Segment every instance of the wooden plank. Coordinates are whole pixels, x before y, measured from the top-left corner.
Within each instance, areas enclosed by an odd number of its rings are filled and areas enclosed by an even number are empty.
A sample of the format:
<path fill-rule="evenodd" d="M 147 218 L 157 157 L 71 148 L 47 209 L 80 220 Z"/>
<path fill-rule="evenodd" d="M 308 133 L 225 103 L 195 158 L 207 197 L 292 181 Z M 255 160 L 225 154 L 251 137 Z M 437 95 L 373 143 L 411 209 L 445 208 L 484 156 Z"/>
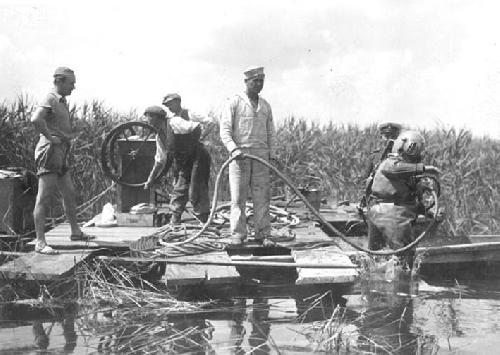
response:
<path fill-rule="evenodd" d="M 80 241 L 71 241 L 69 237 L 71 233 L 70 227 L 68 223 L 62 223 L 46 233 L 46 239 L 48 244 L 56 248 L 98 248 L 105 247 L 128 248 L 131 242 L 135 241 L 142 237 L 153 233 L 158 228 L 154 227 L 128 227 L 120 226 L 107 228 L 93 227 L 86 227 L 82 229 L 85 233 L 96 236 L 96 239 L 88 242 Z M 35 241 L 33 241 L 28 244 L 34 245 Z"/>
<path fill-rule="evenodd" d="M 51 280 L 69 272 L 79 263 L 87 259 L 93 251 L 87 250 L 62 250 L 60 254 L 54 255 L 47 255 L 31 252 L 19 257 L 0 266 L 0 273 L 5 278 L 10 279 L 22 277 L 28 280 Z"/>
<path fill-rule="evenodd" d="M 472 243 L 476 243 L 493 242 L 500 242 L 500 235 L 469 235 L 468 238 Z"/>
<path fill-rule="evenodd" d="M 298 277 L 296 281 L 296 285 L 314 284 L 325 283 L 325 284 L 348 283 L 352 283 L 357 279 L 358 273 L 356 270 L 356 265 L 353 264 L 347 255 L 342 252 L 337 246 L 303 250 L 293 250 L 292 255 L 296 263 L 315 263 L 320 266 L 323 263 L 327 264 L 336 263 L 341 264 L 351 268 L 328 269 L 324 268 L 315 269 L 305 268 L 297 268 Z"/>
<path fill-rule="evenodd" d="M 424 255 L 423 264 L 461 263 L 470 262 L 489 262 L 500 261 L 500 242 L 492 242 L 490 243 L 481 243 L 465 244 L 449 245 L 424 248 L 417 248 L 417 253 L 420 253 Z"/>
<path fill-rule="evenodd" d="M 163 262 L 167 264 L 196 265 L 234 266 L 237 267 L 243 266 L 250 267 L 260 267 L 267 268 L 271 267 L 288 268 L 311 268 L 315 269 L 320 268 L 330 268 L 336 269 L 341 268 L 357 268 L 357 266 L 337 263 L 322 263 L 319 268 L 316 262 L 308 263 L 295 263 L 292 257 L 291 262 L 271 261 L 233 260 L 229 261 L 223 260 L 212 260 L 188 257 L 165 258 L 149 257 L 130 257 L 108 256 L 98 256 L 97 259 L 104 260 L 128 262 L 155 262 L 159 263 Z"/>
<path fill-rule="evenodd" d="M 186 285 L 204 283 L 208 284 L 229 283 L 239 281 L 240 276 L 235 267 L 231 266 L 201 265 L 187 265 L 169 264 L 168 261 L 164 277 L 164 282 L 169 286 Z M 230 262 L 232 261 L 226 252 L 213 252 L 204 254 L 191 256 L 183 256 L 181 260 L 187 260 L 191 259 L 196 260 L 204 260 Z"/>

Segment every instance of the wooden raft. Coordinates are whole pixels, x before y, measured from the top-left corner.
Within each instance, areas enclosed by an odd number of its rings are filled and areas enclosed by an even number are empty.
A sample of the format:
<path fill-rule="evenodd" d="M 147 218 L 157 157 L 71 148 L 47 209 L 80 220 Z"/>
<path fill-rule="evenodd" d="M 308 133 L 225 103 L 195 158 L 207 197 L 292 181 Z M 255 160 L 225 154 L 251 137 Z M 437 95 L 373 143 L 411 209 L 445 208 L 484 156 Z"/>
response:
<path fill-rule="evenodd" d="M 52 280 L 69 273 L 73 270 L 75 266 L 89 257 L 93 251 L 89 250 L 63 250 L 60 254 L 54 255 L 45 255 L 33 252 L 18 257 L 0 266 L 0 273 L 4 278 L 11 279 L 22 277 L 27 280 L 36 280 L 43 281 Z"/>
<path fill-rule="evenodd" d="M 305 222 L 292 229 L 297 236 L 294 240 L 280 242 L 278 248 L 272 247 L 268 248 L 252 241 L 246 242 L 241 248 L 241 255 L 271 255 L 277 250 L 282 252 L 288 248 L 288 254 L 292 259 L 291 252 L 296 262 L 307 263 L 315 263 L 319 260 L 330 263 L 340 263 L 352 265 L 347 256 L 341 254 L 337 247 L 331 246 L 333 239 L 327 236 L 315 222 Z M 121 226 L 108 228 L 96 227 L 87 227 L 82 229 L 86 233 L 96 236 L 96 239 L 88 242 L 69 241 L 70 229 L 69 224 L 61 224 L 45 234 L 48 244 L 59 250 L 63 249 L 67 251 L 60 255 L 70 254 L 70 249 L 86 249 L 87 256 L 92 249 L 100 248 L 119 249 L 128 249 L 131 243 L 138 241 L 142 237 L 152 234 L 157 229 L 153 227 L 143 227 Z M 236 283 L 241 281 L 240 271 L 245 270 L 233 266 L 192 264 L 188 265 L 171 264 L 167 262 L 163 281 L 169 286 L 204 284 Z M 353 269 L 322 269 L 318 270 L 302 268 L 298 271 L 299 277 L 296 284 L 321 283 L 342 283 L 353 282 L 357 272 Z M 34 274 L 58 275 L 69 270 L 69 266 L 74 267 L 74 258 L 62 256 L 42 256 L 49 257 L 52 263 L 60 263 L 66 265 L 63 271 L 38 269 L 37 261 L 28 262 L 24 268 Z M 182 259 L 232 262 L 226 251 L 190 256 L 183 256 Z M 324 248 L 317 252 L 312 249 L 301 251 L 303 243 L 318 244 L 312 248 Z M 16 269 L 20 268 L 19 264 L 23 259 L 19 259 Z M 62 258 L 60 262 L 57 258 Z"/>

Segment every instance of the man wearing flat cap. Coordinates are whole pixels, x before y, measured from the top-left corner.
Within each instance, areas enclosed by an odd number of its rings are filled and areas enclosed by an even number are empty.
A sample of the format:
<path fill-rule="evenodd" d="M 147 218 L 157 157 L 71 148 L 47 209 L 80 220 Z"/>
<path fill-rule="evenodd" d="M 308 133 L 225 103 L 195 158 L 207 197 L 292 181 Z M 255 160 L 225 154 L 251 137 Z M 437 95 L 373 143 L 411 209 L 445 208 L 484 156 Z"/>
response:
<path fill-rule="evenodd" d="M 77 223 L 76 210 L 75 191 L 69 171 L 68 160 L 71 145 L 71 141 L 74 137 L 70 120 L 70 114 L 66 98 L 74 90 L 76 79 L 73 70 L 66 67 L 58 67 L 54 73 L 54 89 L 46 97 L 33 114 L 31 120 L 40 134 L 40 137 L 35 149 L 35 161 L 39 183 L 37 197 L 34 210 L 35 229 L 37 238 L 35 248 L 36 252 L 46 254 L 57 254 L 55 250 L 48 246 L 45 239 L 45 221 L 47 212 L 49 208 L 51 199 L 60 190 L 63 200 L 63 207 L 71 228 L 70 241 L 87 241 L 95 237 L 84 234 Z"/>
<path fill-rule="evenodd" d="M 162 170 L 168 169 L 173 161 L 174 171 L 174 188 L 171 201 L 172 215 L 171 223 L 176 224 L 181 223 L 181 217 L 189 199 L 195 215 L 203 223 L 207 221 L 210 207 L 208 192 L 211 159 L 209 153 L 200 141 L 202 126 L 212 123 L 212 118 L 196 114 L 182 108 L 180 95 L 173 93 L 166 95 L 163 100 L 163 105 L 167 107 L 170 114 L 158 106 L 149 107 L 144 114 L 151 124 L 158 130 L 155 163 L 144 188 L 149 188 L 155 179 Z"/>
<path fill-rule="evenodd" d="M 252 154 L 268 161 L 275 156 L 276 136 L 271 107 L 269 103 L 259 95 L 263 87 L 265 75 L 263 67 L 252 67 L 244 72 L 245 92 L 237 95 L 230 99 L 222 115 L 220 125 L 220 134 L 222 142 L 233 157 L 240 157 L 245 153 Z M 270 235 L 270 178 L 269 169 L 256 161 L 245 159 L 235 159 L 229 166 L 229 177 L 231 196 L 231 214 L 230 218 L 231 236 L 231 244 L 236 245 L 242 244 L 247 236 L 246 205 L 249 188 L 251 192 L 254 209 L 254 217 L 255 239 L 262 242 Z"/>

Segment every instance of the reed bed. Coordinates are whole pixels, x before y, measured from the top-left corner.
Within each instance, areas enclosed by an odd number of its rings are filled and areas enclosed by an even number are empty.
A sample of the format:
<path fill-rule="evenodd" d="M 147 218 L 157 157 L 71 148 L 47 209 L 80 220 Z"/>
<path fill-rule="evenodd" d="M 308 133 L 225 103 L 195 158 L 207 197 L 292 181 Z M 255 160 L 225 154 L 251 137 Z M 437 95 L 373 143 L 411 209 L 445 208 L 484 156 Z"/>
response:
<path fill-rule="evenodd" d="M 446 209 L 446 219 L 443 225 L 449 235 L 478 234 L 491 234 L 500 233 L 500 181 L 497 177 L 498 170 L 497 165 L 500 160 L 500 141 L 488 138 L 474 138 L 470 131 L 462 129 L 437 128 L 423 131 L 427 144 L 425 161 L 442 169 L 443 205 Z M 355 125 L 321 125 L 290 117 L 277 124 L 278 149 L 277 158 L 281 168 L 297 185 L 319 188 L 328 200 L 357 202 L 360 198 L 363 184 L 362 177 L 370 158 L 370 152 L 379 147 L 380 143 L 375 126 L 362 127 Z M 139 115 L 134 111 L 121 115 L 98 100 L 71 107 L 72 122 L 79 135 L 73 146 L 73 176 L 78 194 L 78 204 L 84 203 L 110 185 L 101 168 L 99 155 L 102 142 L 107 133 L 119 123 L 138 119 Z M 0 153 L 7 156 L 12 165 L 34 169 L 33 153 L 37 138 L 29 119 L 34 109 L 33 101 L 29 97 L 21 96 L 13 102 L 0 104 Z M 212 158 L 212 177 L 216 174 L 228 155 L 218 136 L 218 127 L 213 127 L 206 135 L 204 140 Z M 86 212 L 85 217 L 90 217 L 101 209 L 105 202 L 114 202 L 115 194 L 113 188 L 107 195 Z M 279 181 L 273 180 L 273 191 L 274 195 L 287 195 L 286 187 Z M 227 179 L 222 186 L 221 200 L 227 200 L 229 196 Z"/>

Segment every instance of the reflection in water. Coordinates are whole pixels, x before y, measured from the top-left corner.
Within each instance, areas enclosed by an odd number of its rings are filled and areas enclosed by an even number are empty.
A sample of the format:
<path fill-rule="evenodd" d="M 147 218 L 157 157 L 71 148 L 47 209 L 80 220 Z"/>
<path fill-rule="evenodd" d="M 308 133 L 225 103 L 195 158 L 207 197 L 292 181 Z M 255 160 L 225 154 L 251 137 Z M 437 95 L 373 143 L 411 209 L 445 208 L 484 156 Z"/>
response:
<path fill-rule="evenodd" d="M 41 350 L 45 350 L 48 348 L 49 344 L 49 337 L 41 321 L 34 321 L 33 324 L 34 344 Z M 49 333 L 50 335 L 50 330 Z"/>
<path fill-rule="evenodd" d="M 212 338 L 213 328 L 209 321 L 199 317 L 191 317 L 187 315 L 176 316 L 174 321 L 170 321 L 167 314 L 163 314 L 152 309 L 146 309 L 138 312 L 120 311 L 93 314 L 94 318 L 87 324 L 87 330 L 95 334 L 101 334 L 97 348 L 99 352 L 110 353 L 120 353 L 149 354 L 164 353 L 181 354 L 185 353 L 194 354 L 215 354 L 209 342 Z"/>
<path fill-rule="evenodd" d="M 376 353 L 399 354 L 412 354 L 416 352 L 418 334 L 411 333 L 411 327 L 413 319 L 413 302 L 411 298 L 412 291 L 411 289 L 412 283 L 405 275 L 401 275 L 401 279 L 390 282 L 383 280 L 365 280 L 361 285 L 361 291 L 366 301 L 366 311 L 363 316 L 359 318 L 358 324 L 360 336 L 359 347 L 362 350 Z"/>
<path fill-rule="evenodd" d="M 253 354 L 258 355 L 269 354 L 271 349 L 267 341 L 271 341 L 270 334 L 271 324 L 268 318 L 269 316 L 270 307 L 268 299 L 262 298 L 257 298 L 253 300 L 251 311 L 249 315 L 247 315 L 246 299 L 239 299 L 235 300 L 235 307 L 232 316 L 231 338 L 234 343 L 234 354 Z M 245 339 L 246 331 L 243 323 L 248 320 L 251 325 L 251 331 L 247 339 L 250 348 L 247 352 L 242 345 Z"/>
<path fill-rule="evenodd" d="M 40 320 L 34 320 L 32 326 L 32 330 L 34 337 L 34 343 L 36 347 L 40 350 L 47 350 L 49 346 L 50 342 L 50 336 L 52 332 L 54 326 L 57 322 L 50 322 L 48 326 L 44 326 L 44 323 Z M 76 346 L 77 342 L 77 335 L 75 331 L 75 320 L 73 316 L 69 316 L 71 317 L 66 318 L 59 322 L 62 329 L 62 333 L 64 338 L 64 345 L 63 349 L 66 354 L 72 353 Z"/>
<path fill-rule="evenodd" d="M 250 298 L 239 298 L 216 303 L 195 312 L 176 313 L 169 309 L 130 306 L 97 311 L 93 309 L 79 309 L 80 317 L 72 313 L 53 318 L 31 313 L 32 320 L 16 327 L 13 321 L 15 313 L 2 310 L 0 320 L 0 352 L 29 351 L 67 353 L 80 353 L 88 351 L 116 354 L 132 353 L 137 354 L 242 354 L 311 353 L 315 351 L 327 353 L 418 354 L 451 354 L 465 349 L 470 353 L 496 353 L 499 343 L 493 336 L 500 330 L 500 287 L 494 288 L 497 283 L 485 282 L 466 286 L 457 284 L 438 286 L 412 280 L 404 276 L 393 281 L 366 279 L 359 283 L 352 294 L 340 297 L 330 288 L 308 287 L 306 291 L 277 296 L 253 294 Z"/>
<path fill-rule="evenodd" d="M 316 298 L 309 300 L 308 304 L 297 301 L 299 319 L 302 323 L 313 322 L 309 325 L 305 324 L 302 333 L 315 344 L 314 348 L 330 353 L 342 353 L 351 351 L 374 354 L 432 354 L 437 348 L 435 337 L 427 335 L 422 331 L 414 326 L 414 302 L 417 298 L 418 282 L 412 280 L 406 273 L 399 275 L 390 282 L 386 281 L 384 276 L 363 279 L 357 286 L 358 295 L 345 296 L 347 303 L 338 302 L 330 293 L 326 293 Z"/>

